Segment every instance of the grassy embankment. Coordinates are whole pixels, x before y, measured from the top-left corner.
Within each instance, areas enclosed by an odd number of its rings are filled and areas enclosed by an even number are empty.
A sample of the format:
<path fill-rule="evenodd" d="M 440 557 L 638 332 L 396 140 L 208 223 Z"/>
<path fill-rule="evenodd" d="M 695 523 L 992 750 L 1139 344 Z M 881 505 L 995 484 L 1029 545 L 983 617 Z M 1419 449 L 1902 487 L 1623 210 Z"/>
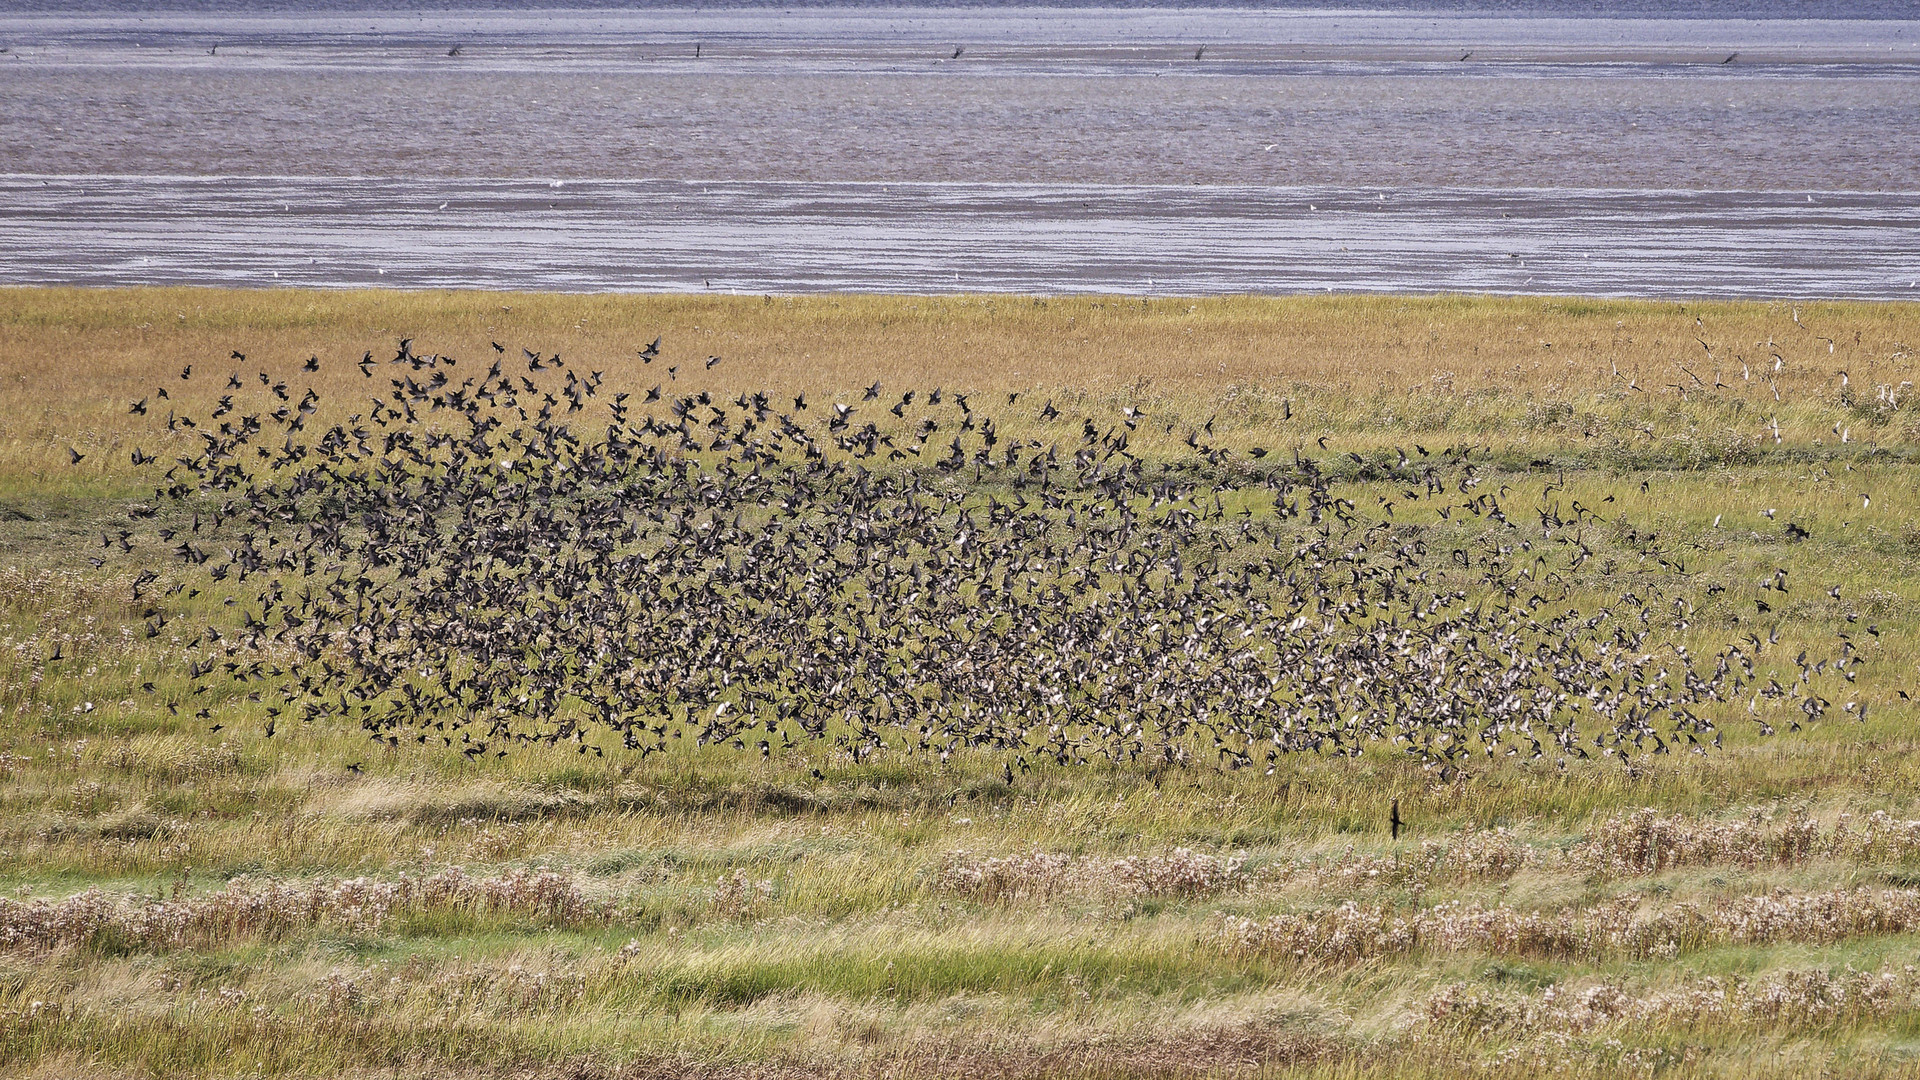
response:
<path fill-rule="evenodd" d="M 1687 305 L 1479 299 L 802 299 L 12 290 L 0 295 L 0 887 L 13 900 L 0 921 L 22 939 L 0 948 L 0 1069 L 41 1075 L 605 1072 L 1121 1074 L 1243 1066 L 1330 1076 L 1563 1071 L 1611 1075 L 1905 1074 L 1917 1047 L 1920 861 L 1912 692 L 1920 665 L 1920 415 L 1907 404 L 1920 307 L 1873 305 Z M 1448 785 L 1388 755 L 1287 761 L 1279 774 L 1041 768 L 1006 785 L 997 759 L 952 764 L 707 752 L 637 761 L 536 750 L 488 760 L 371 746 L 356 732 L 209 727 L 135 689 L 179 665 L 178 641 L 146 638 L 101 536 L 143 492 L 126 454 L 164 446 L 156 387 L 203 402 L 233 372 L 285 373 L 317 355 L 316 387 L 345 402 L 381 388 L 351 364 L 399 339 L 484 364 L 492 342 L 558 352 L 628 390 L 761 389 L 850 401 L 867 384 L 969 391 L 1013 433 L 1058 438 L 1029 418 L 1051 399 L 1074 426 L 1144 409 L 1137 453 L 1170 456 L 1210 417 L 1219 443 L 1329 458 L 1478 445 L 1518 524 L 1549 483 L 1605 514 L 1590 540 L 1625 582 L 1655 581 L 1696 605 L 1686 640 L 1702 649 L 1780 628 L 1761 669 L 1790 680 L 1799 647 L 1830 655 L 1845 632 L 1869 660 L 1846 690 L 1872 711 L 1760 740 L 1730 705 L 1724 752 L 1653 760 L 1633 774 L 1607 763 L 1497 762 Z M 1395 521 L 1440 532 L 1475 529 L 1401 499 Z M 1379 516 L 1396 485 L 1358 480 L 1349 489 L 1363 517 Z M 1396 796 L 1413 832 L 1391 843 L 1384 808 Z M 635 350 L 658 334 L 664 359 L 643 366 Z M 1784 567 L 1790 592 L 1761 589 Z"/>

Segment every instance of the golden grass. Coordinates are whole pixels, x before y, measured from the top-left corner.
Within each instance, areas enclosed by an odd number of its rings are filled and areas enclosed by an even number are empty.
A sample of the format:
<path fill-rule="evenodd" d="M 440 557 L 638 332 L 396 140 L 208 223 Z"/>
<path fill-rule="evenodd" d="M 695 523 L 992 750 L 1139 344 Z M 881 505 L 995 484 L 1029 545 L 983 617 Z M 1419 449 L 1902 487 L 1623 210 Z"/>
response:
<path fill-rule="evenodd" d="M 1898 696 L 1920 673 L 1920 428 L 1907 402 L 1920 305 L 1626 303 L 1476 298 L 748 298 L 20 289 L 0 291 L 0 873 L 1 913 L 42 936 L 0 955 L 0 1073 L 45 1076 L 1314 1076 L 1909 1076 L 1920 1009 L 1911 891 L 1920 884 L 1920 708 Z M 1147 408 L 1140 444 L 1166 454 L 1215 413 L 1222 441 L 1337 455 L 1422 442 L 1486 445 L 1515 516 L 1552 482 L 1611 517 L 1591 540 L 1622 567 L 1592 597 L 1666 574 L 1636 558 L 1629 530 L 1656 531 L 1690 566 L 1694 642 L 1708 648 L 1780 621 L 1783 653 L 1829 653 L 1843 630 L 1872 655 L 1853 691 L 1875 711 L 1764 740 L 1735 730 L 1720 754 L 1647 760 L 1641 770 L 1499 762 L 1454 783 L 1387 756 L 1288 760 L 1278 774 L 1041 767 L 1006 784 L 998 759 L 852 764 L 809 749 L 763 759 L 712 748 L 639 761 L 534 748 L 501 761 L 371 747 L 357 731 L 206 726 L 135 691 L 148 678 L 179 686 L 176 642 L 141 639 L 121 568 L 84 562 L 135 487 L 123 451 L 159 436 L 126 405 L 160 387 L 202 403 L 234 372 L 292 378 L 309 355 L 339 409 L 386 386 L 350 365 L 403 337 L 478 366 L 527 346 L 607 373 L 617 387 L 857 395 L 865 384 L 972 391 L 1018 430 L 1045 399 L 1109 425 L 1124 405 Z M 1634 924 L 1681 929 L 1640 946 L 1559 949 L 1511 935 L 1456 933 L 1442 948 L 1346 949 L 1330 943 L 1351 900 L 1364 921 L 1455 918 L 1625 933 Z M 409 902 L 373 919 L 351 901 L 459 868 L 474 883 L 562 879 L 587 907 L 564 920 L 480 900 Z M 1395 522 L 1461 543 L 1480 533 L 1404 501 Z M 1746 938 L 1724 916 L 1785 907 L 1813 916 Z M 1759 621 L 1751 599 L 1777 566 L 1790 568 L 1794 591 Z M 276 917 L 256 896 L 321 899 L 309 918 Z M 1394 485 L 1357 481 L 1342 488 L 1371 516 Z M 1392 843 L 1383 818 L 1395 797 L 1414 832 Z M 62 936 L 61 911 L 113 931 Z M 1312 942 L 1315 962 L 1277 954 L 1280 939 Z M 76 659 L 56 675 L 39 662 L 56 642 Z M 1255 927 L 1250 946 L 1223 947 L 1222 926 Z M 1811 527 L 1812 541 L 1783 542 L 1786 519 Z M 644 366 L 636 350 L 659 335 L 665 356 Z"/>
<path fill-rule="evenodd" d="M 1270 447 L 1305 446 L 1324 436 L 1336 451 L 1451 439 L 1545 448 L 1608 444 L 1621 451 L 1711 456 L 1730 448 L 1823 442 L 1920 440 L 1920 421 L 1892 414 L 1912 390 L 1912 350 L 1920 338 L 1920 305 L 1602 302 L 1562 299 L 1439 297 L 1233 297 L 1202 299 L 971 297 L 705 297 L 524 294 L 0 288 L 0 476 L 66 464 L 67 446 L 98 455 L 63 481 L 106 483 L 150 426 L 127 417 L 128 402 L 145 397 L 164 416 L 157 386 L 193 402 L 212 401 L 233 373 L 301 380 L 348 410 L 386 387 L 351 365 L 369 351 L 384 361 L 400 338 L 470 363 L 490 363 L 495 341 L 517 362 L 522 347 L 560 355 L 637 391 L 661 382 L 669 392 L 764 390 L 842 399 L 877 380 L 888 390 L 937 387 L 982 393 L 1014 436 L 1031 434 L 1026 404 L 1014 409 L 998 394 L 1018 392 L 1106 425 L 1126 406 L 1148 410 L 1137 446 L 1175 450 L 1186 433 L 1214 419 L 1219 438 Z M 662 359 L 643 365 L 637 350 L 660 336 Z M 322 361 L 317 376 L 298 370 L 310 356 Z"/>
<path fill-rule="evenodd" d="M 1920 338 L 1920 304 L 1655 302 L 1459 297 L 1234 297 L 1191 299 L 819 296 L 724 297 L 357 291 L 0 289 L 0 349 L 10 381 L 54 379 L 48 390 L 98 391 L 100 378 L 147 377 L 197 360 L 223 372 L 237 346 L 257 361 L 301 361 L 314 354 L 336 366 L 403 335 L 448 354 L 484 360 L 490 340 L 557 351 L 630 380 L 638 374 L 637 347 L 662 335 L 665 364 L 678 363 L 687 379 L 707 383 L 697 366 L 716 353 L 727 361 L 712 377 L 727 386 L 845 390 L 878 378 L 893 385 L 992 389 L 1129 385 L 1142 378 L 1211 389 L 1225 383 L 1308 383 L 1390 393 L 1446 383 L 1537 392 L 1610 386 L 1614 369 L 1656 385 L 1681 378 L 1682 363 L 1706 380 L 1738 378 L 1742 361 L 1757 375 L 1780 353 L 1790 364 L 1782 388 L 1821 384 L 1843 367 L 1862 380 L 1911 371 L 1903 362 Z"/>

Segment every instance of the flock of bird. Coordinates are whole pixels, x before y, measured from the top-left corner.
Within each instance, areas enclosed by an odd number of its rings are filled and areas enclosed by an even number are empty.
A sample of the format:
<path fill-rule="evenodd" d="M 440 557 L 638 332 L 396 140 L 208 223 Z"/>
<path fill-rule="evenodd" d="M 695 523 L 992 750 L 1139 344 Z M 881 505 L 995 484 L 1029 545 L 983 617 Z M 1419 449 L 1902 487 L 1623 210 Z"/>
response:
<path fill-rule="evenodd" d="M 163 479 L 117 547 L 154 533 L 183 567 L 170 581 L 148 568 L 134 582 L 152 636 L 229 589 L 189 647 L 191 691 L 168 706 L 247 710 L 266 724 L 346 723 L 393 747 L 421 743 L 479 757 L 534 742 L 646 754 L 691 742 L 771 755 L 807 743 L 863 758 L 879 750 L 944 759 L 968 747 L 1003 753 L 1008 776 L 1037 759 L 1274 769 L 1284 753 L 1358 754 L 1371 746 L 1411 755 L 1449 777 L 1490 756 L 1623 759 L 1719 744 L 1711 703 L 1743 704 L 1766 732 L 1761 700 L 1815 720 L 1831 705 L 1806 678 L 1784 686 L 1754 664 L 1769 642 L 1757 634 L 1700 659 L 1675 641 L 1688 601 L 1643 581 L 1603 605 L 1577 584 L 1593 557 L 1593 508 L 1541 502 L 1538 526 L 1512 519 L 1469 448 L 1351 458 L 1365 474 L 1482 530 L 1451 552 L 1429 551 L 1422 529 L 1365 513 L 1341 492 L 1348 461 L 1215 446 L 1208 424 L 1174 461 L 1135 454 L 1131 440 L 1149 417 L 1131 408 L 1108 425 L 1005 395 L 1018 437 L 969 393 L 869 388 L 849 402 L 809 403 L 804 396 L 613 393 L 601 373 L 499 345 L 484 370 L 401 343 L 392 359 L 358 364 L 373 393 L 357 413 L 267 374 L 232 375 L 205 416 L 166 415 L 179 456 L 133 454 Z M 1849 644 L 1831 671 L 1850 679 L 1861 658 Z"/>

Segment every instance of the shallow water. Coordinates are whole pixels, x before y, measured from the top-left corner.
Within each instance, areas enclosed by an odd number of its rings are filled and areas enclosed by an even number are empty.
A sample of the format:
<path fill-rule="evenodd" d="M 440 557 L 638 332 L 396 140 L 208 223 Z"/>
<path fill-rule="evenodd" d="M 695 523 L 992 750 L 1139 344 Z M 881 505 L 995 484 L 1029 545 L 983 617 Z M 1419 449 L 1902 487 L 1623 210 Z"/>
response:
<path fill-rule="evenodd" d="M 162 15 L 99 0 L 88 14 L 0 14 L 0 141 L 11 178 L 0 189 L 0 281 L 382 284 L 604 289 L 739 289 L 1258 291 L 1324 288 L 1681 295 L 1908 296 L 1920 234 L 1920 24 L 1910 3 L 1846 9 L 1754 0 L 1716 18 L 1585 18 L 1592 4 L 1486 5 L 1447 11 L 1052 7 L 908 8 L 877 6 L 492 12 L 418 1 L 378 10 L 194 0 Z M 1301 209 L 1371 200 L 1363 210 Z"/>
<path fill-rule="evenodd" d="M 841 290 L 907 292 L 994 291 L 1183 294 L 1315 291 L 1442 291 L 1639 296 L 1920 298 L 1920 198 L 1873 193 L 1818 194 L 1456 189 L 1386 190 L 1191 186 L 480 181 L 145 178 L 0 178 L 0 280 L 54 284 L 164 283 L 777 293 Z"/>
<path fill-rule="evenodd" d="M 448 72 L 401 76 L 309 71 L 166 72 L 138 69 L 31 72 L 1 79 L 0 144 L 10 148 L 8 171 L 28 173 L 516 176 L 534 178 L 681 178 L 711 180 L 920 181 L 1297 185 L 1913 190 L 1920 175 L 1920 78 L 1591 76 L 1453 77 L 1426 74 L 1200 77 L 893 74 L 548 74 Z"/>
<path fill-rule="evenodd" d="M 1686 71 L 1726 66 L 1744 72 L 1808 64 L 1846 74 L 1912 75 L 1920 61 L 1920 10 L 1899 18 L 1596 18 L 1484 11 L 1303 10 L 1286 8 L 824 7 L 745 9 L 350 11 L 318 5 L 301 11 L 12 13 L 0 16 L 0 32 L 13 63 L 233 71 L 238 69 L 619 71 L 662 64 L 700 65 L 680 73 L 751 70 L 763 74 L 892 70 L 1096 74 L 1142 70 L 1175 75 L 1262 73 L 1336 62 L 1382 73 L 1402 64 L 1435 64 L 1462 77 L 1570 65 L 1622 69 L 1676 65 Z"/>
<path fill-rule="evenodd" d="M 1591 18 L 1912 19 L 1920 9 L 1914 0 L 1365 0 L 1288 0 L 1272 7 L 1283 10 L 1347 12 L 1361 7 L 1374 12 L 1503 14 Z M 184 13 L 310 14 L 317 6 L 309 0 L 77 0 L 11 0 L 11 9 L 23 13 L 145 14 L 157 8 Z M 950 10 L 1039 9 L 1043 10 L 1106 9 L 1215 9 L 1251 6 L 1215 0 L 957 0 L 941 6 Z M 496 8 L 497 0 L 326 0 L 325 11 L 367 13 L 416 12 L 453 13 Z M 708 10 L 883 9 L 901 7 L 897 0 L 704 0 L 696 6 Z M 565 8 L 587 11 L 641 11 L 688 8 L 687 0 L 566 0 Z"/>

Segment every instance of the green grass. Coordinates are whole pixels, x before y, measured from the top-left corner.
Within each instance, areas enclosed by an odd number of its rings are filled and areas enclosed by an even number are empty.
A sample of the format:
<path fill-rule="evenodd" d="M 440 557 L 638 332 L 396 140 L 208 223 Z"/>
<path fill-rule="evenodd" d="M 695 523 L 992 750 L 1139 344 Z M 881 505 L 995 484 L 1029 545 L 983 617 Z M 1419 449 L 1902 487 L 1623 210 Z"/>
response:
<path fill-rule="evenodd" d="M 1581 959 L 1429 949 L 1301 962 L 1221 947 L 1223 918 L 1325 913 L 1348 900 L 1408 915 L 1449 901 L 1555 914 L 1638 896 L 1640 916 L 1764 895 L 1920 887 L 1920 836 L 1871 848 L 1845 842 L 1874 812 L 1919 819 L 1920 668 L 1920 416 L 1904 400 L 1920 306 L 1766 306 L 1431 298 L 1171 301 L 849 298 L 794 299 L 4 290 L 0 303 L 0 895 L 14 906 L 99 891 L 191 906 L 256 881 L 312 883 L 551 868 L 575 884 L 593 914 L 559 922 L 518 911 L 420 909 L 363 922 L 338 914 L 265 934 L 245 927 L 179 947 L 0 948 L 0 1073 L 45 1076 L 1177 1075 L 1238 1070 L 1285 1076 L 1893 1076 L 1920 1073 L 1920 936 L 1902 932 L 1688 944 L 1667 957 L 1604 953 Z M 1654 586 L 1694 607 L 1677 639 L 1700 653 L 1779 626 L 1761 667 L 1787 678 L 1800 648 L 1828 656 L 1844 631 L 1869 660 L 1845 692 L 1872 705 L 1865 724 L 1835 712 L 1805 730 L 1758 738 L 1731 702 L 1723 751 L 1645 759 L 1636 772 L 1601 762 L 1493 761 L 1452 782 L 1389 755 L 1283 760 L 1279 772 L 1038 766 L 1006 782 L 999 757 L 962 754 L 946 765 L 885 755 L 859 763 L 810 747 L 766 759 L 713 747 L 636 759 L 534 747 L 501 759 L 371 745 L 358 732 L 290 726 L 270 740 L 240 700 L 218 730 L 156 702 L 187 693 L 181 641 L 144 638 L 123 561 L 88 562 L 142 489 L 125 450 L 166 444 L 126 403 L 171 385 L 186 362 L 223 377 L 233 348 L 288 373 L 310 354 L 358 394 L 352 361 L 397 339 L 479 360 L 491 341 L 563 352 L 643 390 L 662 377 L 633 353 L 659 332 L 685 389 L 766 387 L 827 400 L 872 382 L 1023 395 L 1006 426 L 1024 433 L 1042 400 L 1108 426 L 1126 405 L 1148 410 L 1137 452 L 1169 458 L 1211 416 L 1223 443 L 1326 458 L 1364 518 L 1385 514 L 1437 552 L 1499 537 L 1402 495 L 1377 466 L 1416 444 L 1484 446 L 1484 473 L 1527 536 L 1540 498 L 1605 508 L 1580 604 Z M 1705 854 L 1649 875 L 1587 857 L 1644 806 L 1695 838 L 1760 811 L 1768 831 L 1810 815 L 1825 847 L 1783 860 Z M 1112 861 L 1179 850 L 1242 864 L 1225 888 L 1141 893 L 1113 874 Z M 1037 852 L 1079 860 L 1025 891 L 970 893 L 952 870 Z M 1827 1010 L 1813 984 L 1853 970 L 1894 976 L 1891 1000 Z M 1748 984 L 1717 1014 L 1672 1006 L 1710 979 Z M 1500 829 L 1526 865 L 1489 868 L 1464 854 Z M 1565 1003 L 1604 986 L 1624 1011 L 1569 1024 Z M 1396 798 L 1412 831 L 1391 841 L 1385 809 Z M 1642 554 L 1647 531 L 1684 576 Z M 1759 590 L 1782 567 L 1791 593 Z"/>

